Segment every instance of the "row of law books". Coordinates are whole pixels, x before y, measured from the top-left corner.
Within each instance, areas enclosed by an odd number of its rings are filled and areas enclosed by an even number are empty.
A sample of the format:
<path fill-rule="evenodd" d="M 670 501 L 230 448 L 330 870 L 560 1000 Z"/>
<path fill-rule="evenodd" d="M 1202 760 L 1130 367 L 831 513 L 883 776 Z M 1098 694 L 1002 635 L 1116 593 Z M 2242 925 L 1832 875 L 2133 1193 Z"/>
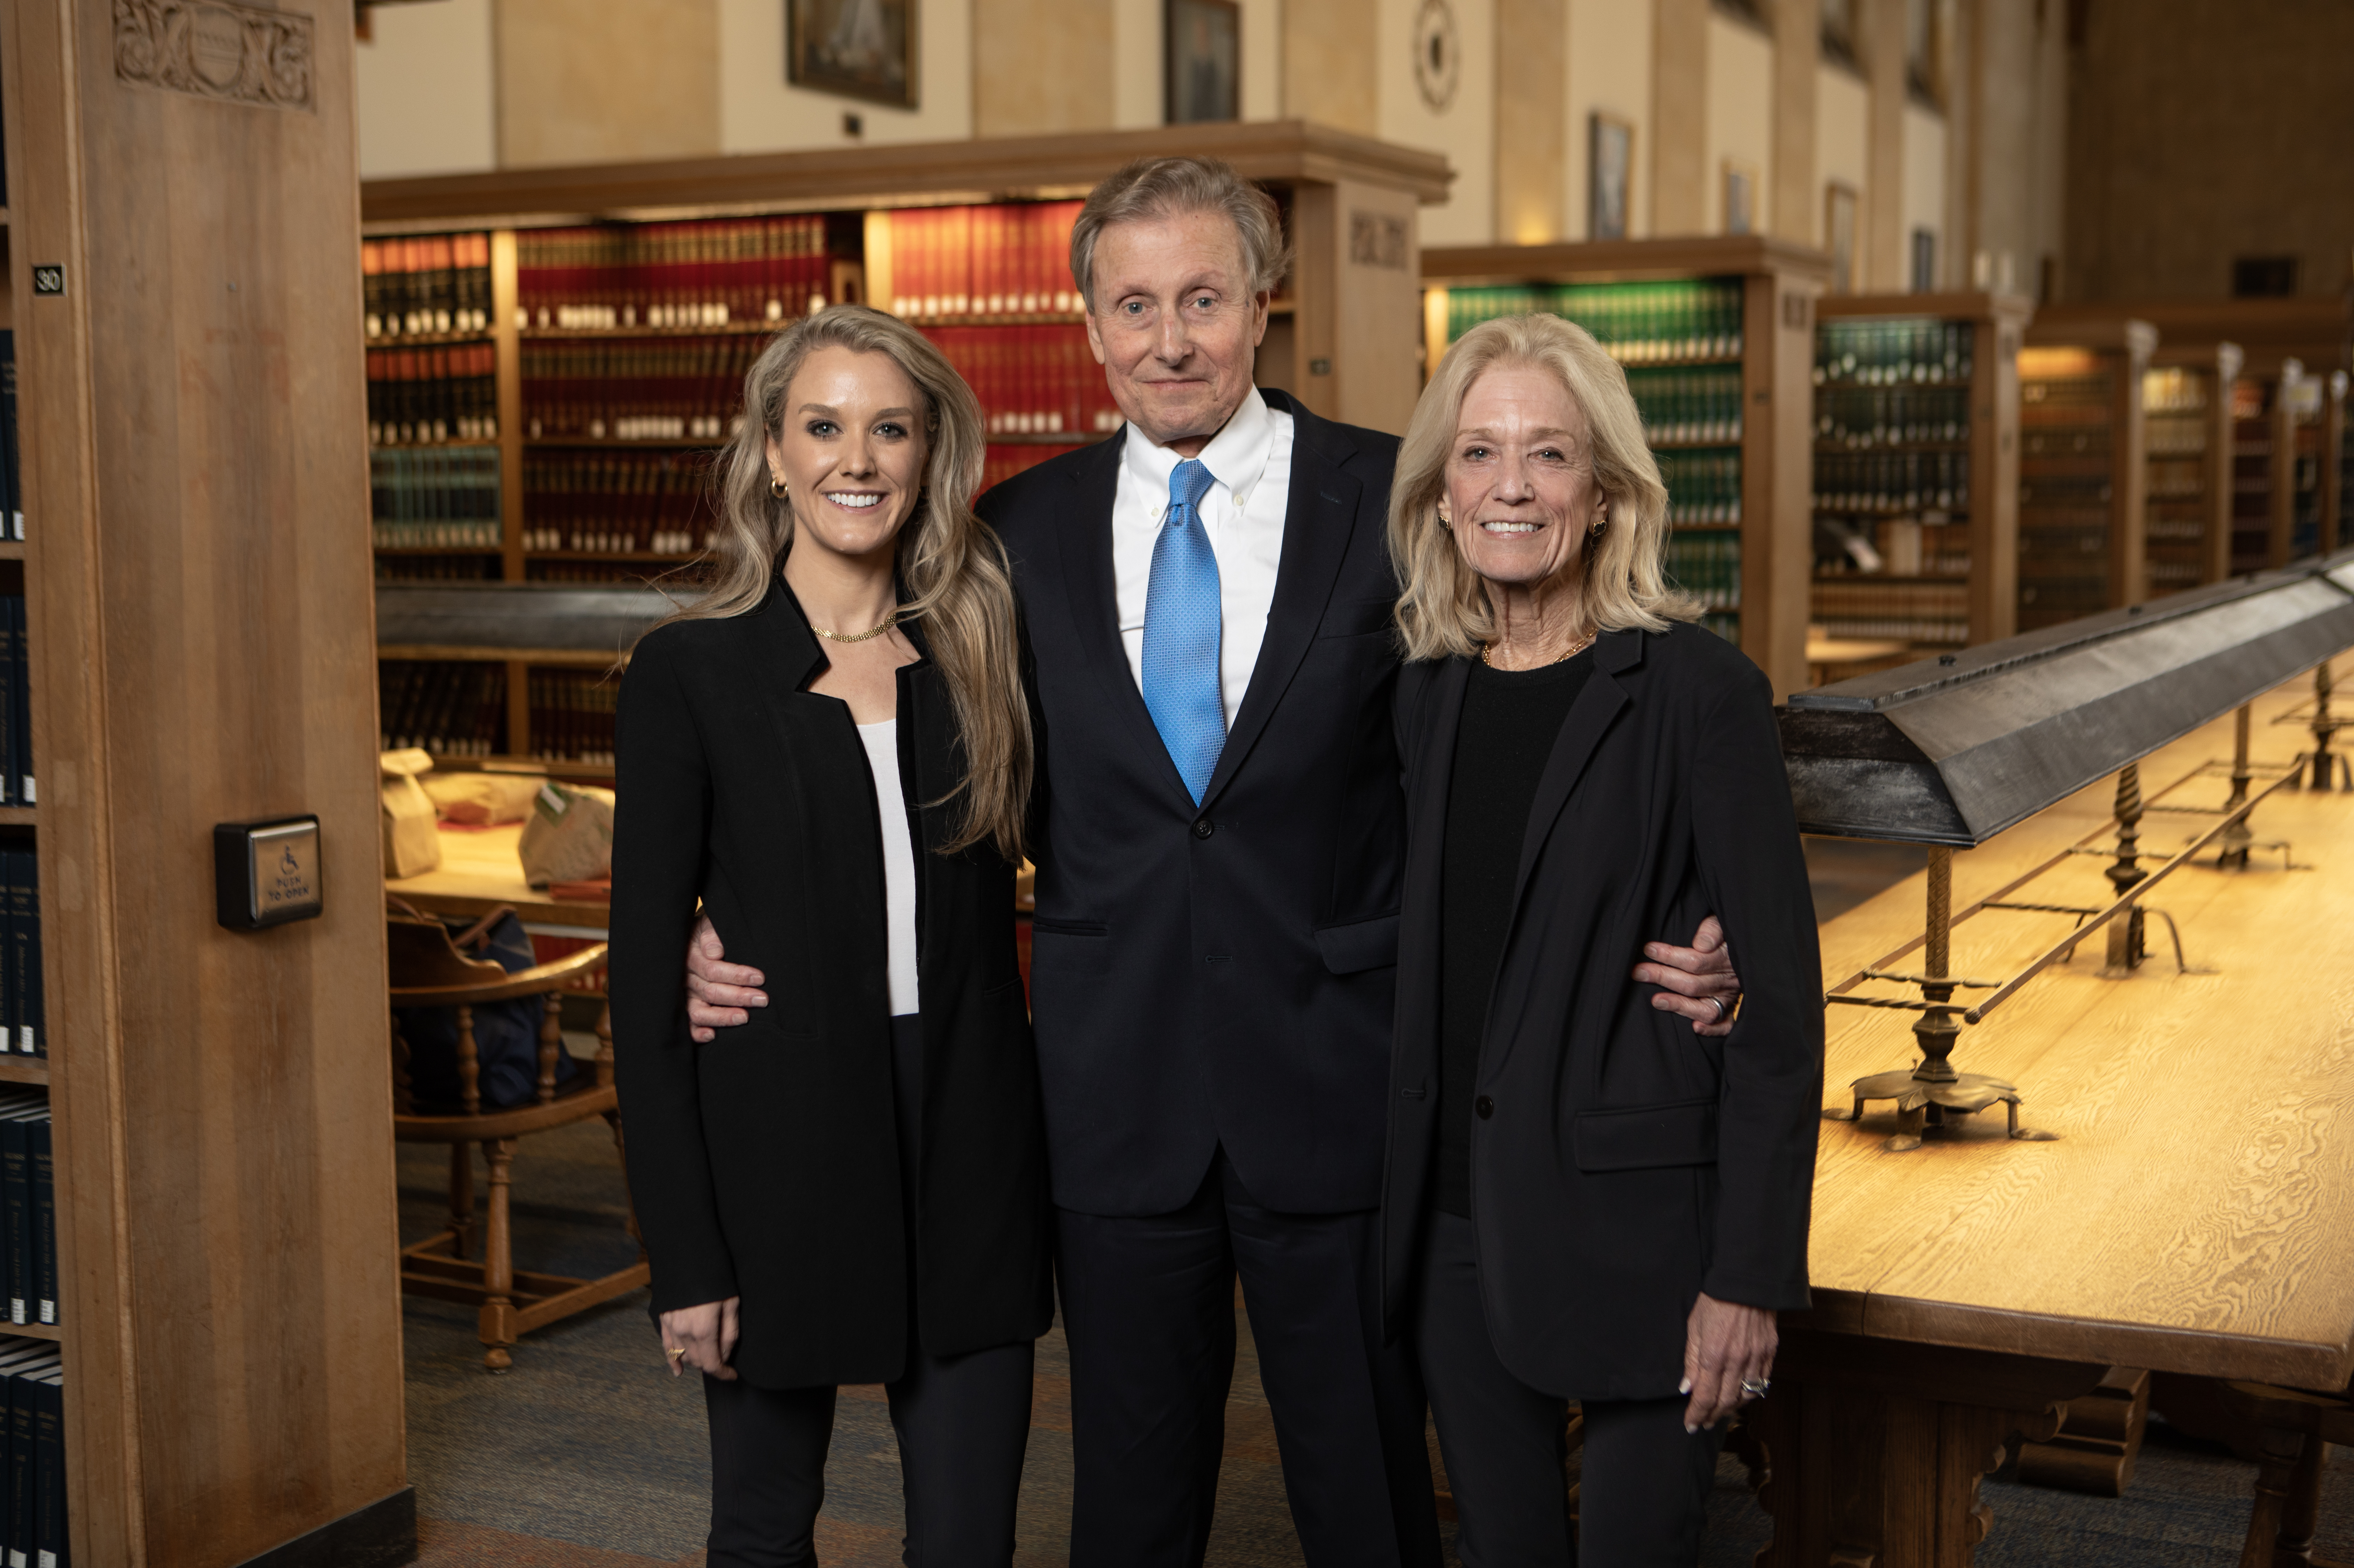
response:
<path fill-rule="evenodd" d="M 820 214 L 524 230 L 517 233 L 518 323 L 526 329 L 602 330 L 643 328 L 685 330 L 799 318 L 825 304 L 830 260 L 825 217 Z"/>
<path fill-rule="evenodd" d="M 1086 309 L 1068 270 L 1071 236 L 1082 202 L 1061 201 L 895 210 L 882 215 L 888 228 L 891 298 L 878 302 L 893 313 L 912 321 L 960 318 L 1016 321 L 1045 315 L 1075 315 Z"/>
<path fill-rule="evenodd" d="M 506 721 L 506 671 L 504 663 L 490 662 L 379 660 L 379 711 L 383 750 L 420 747 L 438 756 L 481 757 L 500 753 Z"/>
<path fill-rule="evenodd" d="M 1672 535 L 1668 542 L 1665 563 L 1671 583 L 1694 596 L 1707 610 L 1737 610 L 1741 603 L 1741 546 L 1738 533 L 1728 532 Z"/>
<path fill-rule="evenodd" d="M 1650 444 L 1736 444 L 1742 440 L 1742 383 L 1739 366 L 1692 369 L 1638 370 L 1628 372 L 1628 380 Z"/>
<path fill-rule="evenodd" d="M 39 1087 L 12 1086 L 0 1097 L 0 1255 L 5 1255 L 10 1323 L 56 1327 L 59 1322 L 53 1127 L 48 1091 Z"/>
<path fill-rule="evenodd" d="M 0 537 L 21 542 L 26 537 L 21 480 L 21 457 L 18 437 L 17 385 L 13 331 L 0 327 Z"/>
<path fill-rule="evenodd" d="M 0 806 L 30 807 L 37 804 L 29 719 L 29 644 L 25 594 L 0 595 Z"/>
<path fill-rule="evenodd" d="M 368 426 L 370 445 L 389 446 L 496 440 L 498 406 L 494 344 L 483 344 L 370 349 L 366 355 Z"/>
<path fill-rule="evenodd" d="M 1964 580 L 1911 579 L 1860 576 L 1815 580 L 1812 590 L 1812 619 L 1829 637 L 1898 641 L 1915 643 L 1960 644 L 1968 642 L 1968 584 Z"/>
<path fill-rule="evenodd" d="M 1818 442 L 1856 449 L 1935 442 L 1959 443 L 1969 440 L 1971 430 L 1967 387 L 1841 387 L 1819 389 L 1814 399 Z"/>
<path fill-rule="evenodd" d="M 982 408 L 989 434 L 1104 433 L 1117 429 L 1122 420 L 1081 324 L 1020 324 L 1009 326 L 927 327 L 926 333 L 973 389 Z"/>
<path fill-rule="evenodd" d="M 378 582 L 469 581 L 499 580 L 502 567 L 499 556 L 482 550 L 461 554 L 431 555 L 412 554 L 405 555 L 378 553 L 375 558 L 375 580 Z"/>
<path fill-rule="evenodd" d="M 1818 386 L 1849 383 L 1870 387 L 1925 383 L 1968 382 L 1974 371 L 1974 333 L 1972 323 L 1909 317 L 1830 320 L 1818 323 L 1813 379 Z"/>
<path fill-rule="evenodd" d="M 2151 415 L 2203 412 L 2207 407 L 2207 377 L 2187 367 L 2155 367 L 2143 373 L 2143 400 L 2145 412 Z"/>
<path fill-rule="evenodd" d="M 61 1352 L 57 1341 L 0 1334 L 0 1398 L 5 1398 L 5 1424 L 0 1424 L 0 1545 L 4 1545 L 10 1568 L 69 1568 Z"/>
<path fill-rule="evenodd" d="M 991 444 L 986 449 L 981 492 L 990 488 L 1076 447 L 1038 443 Z"/>
<path fill-rule="evenodd" d="M 745 376 L 767 341 L 758 335 L 706 334 L 669 338 L 607 338 L 573 341 L 535 341 L 522 354 L 523 407 L 527 436 L 534 440 L 719 440 L 733 431 L 741 409 Z"/>
<path fill-rule="evenodd" d="M 1585 327 L 1614 357 L 1629 364 L 1737 357 L 1742 352 L 1744 283 L 1738 277 L 1643 282 L 1589 284 L 1543 284 L 1451 289 L 1447 294 L 1448 338 L 1451 343 L 1482 321 L 1506 315 L 1552 313 Z"/>
<path fill-rule="evenodd" d="M 378 448 L 370 453 L 372 528 L 376 548 L 495 548 L 501 544 L 501 498 L 499 450 L 488 445 L 418 448 Z"/>
<path fill-rule="evenodd" d="M 366 334 L 370 338 L 487 331 L 493 305 L 490 235 L 478 232 L 394 237 L 362 241 L 362 268 Z"/>
<path fill-rule="evenodd" d="M 712 505 L 711 458 L 705 452 L 582 449 L 536 451 L 525 463 L 525 548 L 535 551 L 691 553 L 707 539 L 718 523 Z"/>
<path fill-rule="evenodd" d="M 1737 450 L 1713 451 L 1669 450 L 1654 455 L 1669 496 L 1668 520 L 1672 524 L 1704 525 L 1735 525 L 1742 521 L 1740 455 Z"/>
<path fill-rule="evenodd" d="M 535 668 L 529 673 L 529 732 L 533 757 L 541 759 L 609 766 L 614 762 L 614 724 L 620 682 L 606 671 Z"/>
<path fill-rule="evenodd" d="M 1965 452 L 1820 452 L 1814 457 L 1812 508 L 1818 512 L 1865 514 L 1967 510 L 1970 504 L 1968 455 Z"/>

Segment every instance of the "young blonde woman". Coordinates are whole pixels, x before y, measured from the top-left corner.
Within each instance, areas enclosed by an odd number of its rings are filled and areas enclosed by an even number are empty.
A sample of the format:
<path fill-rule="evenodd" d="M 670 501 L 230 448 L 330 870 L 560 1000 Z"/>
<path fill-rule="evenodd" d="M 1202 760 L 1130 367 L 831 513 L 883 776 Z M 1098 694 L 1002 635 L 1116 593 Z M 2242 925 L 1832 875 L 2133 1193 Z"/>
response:
<path fill-rule="evenodd" d="M 1455 344 L 1421 397 L 1403 444 L 1387 518 L 1405 657 L 1395 700 L 1407 824 L 1384 1216 L 1386 1311 L 1412 1334 L 1458 1510 L 1466 1568 L 1687 1568 L 1695 1561 L 1722 1418 L 1768 1389 L 1779 1311 L 1807 1305 L 1807 1244 L 1821 1075 L 1822 1012 L 1815 919 L 1765 678 L 1734 647 L 1692 624 L 1692 606 L 1664 582 L 1665 493 L 1622 371 L 1581 327 L 1543 314 L 1485 322 Z M 1662 1009 L 1657 985 L 1628 977 L 1640 932 L 1686 929 L 1716 911 L 1745 993 L 1721 1039 Z M 1585 1436 L 1578 1542 L 1572 1542 L 1562 1464 L 1566 1401 L 1580 1400 Z"/>
<path fill-rule="evenodd" d="M 713 1455 L 712 1568 L 809 1563 L 837 1384 L 885 1383 L 904 1469 L 910 1561 L 932 1568 L 1007 1563 L 1029 1414 L 1034 1341 L 1050 1321 L 1043 1113 L 1010 916 L 1033 764 L 1013 593 L 1002 549 L 970 508 L 982 471 L 984 429 L 974 395 L 924 337 L 880 312 L 838 305 L 780 332 L 747 376 L 744 428 L 722 460 L 723 516 L 716 590 L 640 641 L 620 694 L 610 977 L 620 1098 L 631 1143 L 630 1175 L 667 1359 L 705 1379 Z M 737 959 L 762 970 L 769 1003 L 749 1025 L 699 1042 L 687 1022 L 680 954 L 701 906 Z"/>

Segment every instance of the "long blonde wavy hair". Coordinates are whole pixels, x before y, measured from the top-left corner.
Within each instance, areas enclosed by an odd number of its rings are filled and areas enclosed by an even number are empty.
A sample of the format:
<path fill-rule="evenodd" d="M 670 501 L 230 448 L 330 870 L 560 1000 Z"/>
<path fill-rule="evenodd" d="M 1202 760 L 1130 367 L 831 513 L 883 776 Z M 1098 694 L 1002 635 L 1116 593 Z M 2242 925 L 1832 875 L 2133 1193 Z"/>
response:
<path fill-rule="evenodd" d="M 1585 417 L 1585 450 L 1578 453 L 1607 503 L 1607 524 L 1601 541 L 1585 546 L 1578 606 L 1584 623 L 1597 631 L 1666 629 L 1670 621 L 1696 620 L 1701 609 L 1691 597 L 1668 586 L 1664 567 L 1668 497 L 1623 370 L 1585 329 L 1553 314 L 1492 318 L 1469 330 L 1448 351 L 1418 400 L 1402 444 L 1389 502 L 1386 541 L 1402 588 L 1394 614 L 1407 659 L 1476 656 L 1494 634 L 1493 615 L 1481 582 L 1437 514 L 1446 493 L 1446 470 L 1466 396 L 1479 375 L 1498 366 L 1527 366 L 1553 374 Z"/>
<path fill-rule="evenodd" d="M 713 619 L 747 614 L 767 599 L 791 546 L 795 532 L 792 501 L 771 494 L 764 443 L 779 431 L 791 382 L 811 353 L 828 346 L 885 355 L 917 386 L 928 449 L 923 493 L 897 537 L 897 571 L 908 600 L 898 610 L 902 621 L 918 621 L 950 692 L 961 745 L 964 776 L 944 800 L 962 801 L 958 825 L 942 853 L 956 853 L 986 841 L 1009 861 L 1021 859 L 1034 768 L 1033 737 L 1019 666 L 1014 593 L 1002 542 L 971 510 L 983 473 L 986 429 L 978 399 L 934 344 L 896 318 L 864 305 L 840 303 L 794 323 L 777 334 L 748 371 L 744 389 L 745 418 L 715 467 L 717 524 L 707 592 L 668 620 Z"/>

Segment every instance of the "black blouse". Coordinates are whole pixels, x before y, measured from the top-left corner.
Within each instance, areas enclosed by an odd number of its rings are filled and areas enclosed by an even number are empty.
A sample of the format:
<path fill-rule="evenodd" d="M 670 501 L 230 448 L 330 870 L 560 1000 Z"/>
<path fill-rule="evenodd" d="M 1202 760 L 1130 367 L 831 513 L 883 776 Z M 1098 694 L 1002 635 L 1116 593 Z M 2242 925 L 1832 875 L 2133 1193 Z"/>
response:
<path fill-rule="evenodd" d="M 1479 1056 L 1498 963 L 1511 920 L 1512 892 L 1533 798 L 1565 716 L 1592 672 L 1594 662 L 1590 650 L 1561 663 L 1514 673 L 1472 663 L 1455 747 L 1445 832 L 1441 939 L 1441 1054 L 1437 1146 L 1432 1201 L 1441 1212 L 1468 1218 L 1470 1213 L 1470 1141 Z"/>

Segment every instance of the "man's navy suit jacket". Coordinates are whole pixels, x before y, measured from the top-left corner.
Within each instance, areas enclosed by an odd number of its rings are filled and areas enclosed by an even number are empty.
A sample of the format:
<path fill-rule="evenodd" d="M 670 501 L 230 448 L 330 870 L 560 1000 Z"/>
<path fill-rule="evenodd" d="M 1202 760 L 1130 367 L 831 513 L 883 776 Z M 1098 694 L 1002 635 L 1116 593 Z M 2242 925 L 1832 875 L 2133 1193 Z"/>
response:
<path fill-rule="evenodd" d="M 1375 1208 L 1380 1199 L 1404 839 L 1403 799 L 1391 711 L 1399 662 L 1391 626 L 1396 587 L 1384 530 L 1397 440 L 1322 419 L 1272 390 L 1265 397 L 1295 421 L 1291 477 L 1277 584 L 1257 661 L 1204 802 L 1195 805 L 1157 733 L 1123 651 L 1116 606 L 1111 521 L 1123 435 L 1045 462 L 991 490 L 979 505 L 1009 548 L 1031 647 L 1041 799 L 1032 994 L 1056 1204 L 1103 1216 L 1173 1212 L 1195 1195 L 1221 1144 L 1256 1200 L 1279 1212 L 1335 1213 Z"/>

